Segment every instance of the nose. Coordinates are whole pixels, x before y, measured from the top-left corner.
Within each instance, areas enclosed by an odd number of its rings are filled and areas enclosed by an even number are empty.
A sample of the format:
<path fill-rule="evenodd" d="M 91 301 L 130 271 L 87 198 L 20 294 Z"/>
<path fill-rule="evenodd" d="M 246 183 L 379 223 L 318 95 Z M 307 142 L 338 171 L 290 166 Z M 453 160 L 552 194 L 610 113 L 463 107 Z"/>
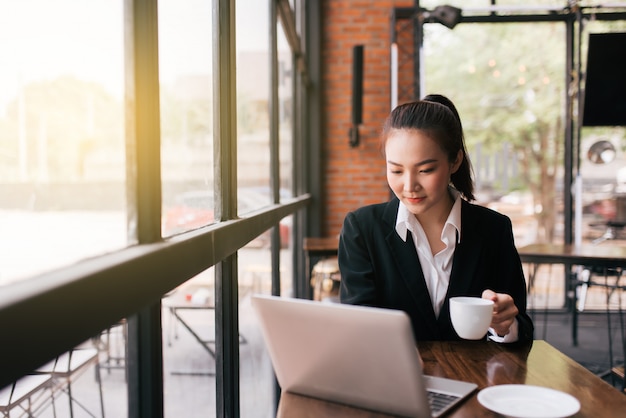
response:
<path fill-rule="evenodd" d="M 411 173 L 407 172 L 404 179 L 404 191 L 410 193 L 411 193 L 420 189 L 420 186 L 416 176 L 415 176 Z"/>

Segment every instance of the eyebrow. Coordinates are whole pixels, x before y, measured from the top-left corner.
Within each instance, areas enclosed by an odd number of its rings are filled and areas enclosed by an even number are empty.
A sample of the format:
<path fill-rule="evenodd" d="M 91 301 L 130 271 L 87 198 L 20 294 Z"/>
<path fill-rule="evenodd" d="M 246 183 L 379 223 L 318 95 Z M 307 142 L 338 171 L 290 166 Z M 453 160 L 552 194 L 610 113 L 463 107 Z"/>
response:
<path fill-rule="evenodd" d="M 414 166 L 420 166 L 428 164 L 437 162 L 439 160 L 435 159 L 427 159 L 414 164 Z M 393 161 L 391 160 L 387 160 L 387 163 L 393 165 L 397 166 L 401 166 L 401 164 Z"/>

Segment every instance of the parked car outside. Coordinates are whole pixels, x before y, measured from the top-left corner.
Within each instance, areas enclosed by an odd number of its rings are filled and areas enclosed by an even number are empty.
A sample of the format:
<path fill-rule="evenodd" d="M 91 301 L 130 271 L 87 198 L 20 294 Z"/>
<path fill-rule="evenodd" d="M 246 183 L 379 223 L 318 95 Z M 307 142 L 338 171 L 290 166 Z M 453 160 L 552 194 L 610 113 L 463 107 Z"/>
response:
<path fill-rule="evenodd" d="M 214 221 L 214 199 L 212 191 L 204 190 L 196 190 L 184 192 L 176 196 L 173 205 L 164 210 L 162 221 L 162 232 L 164 236 L 170 236 L 205 226 Z M 270 204 L 269 193 L 264 193 L 264 188 L 243 188 L 238 191 L 238 211 L 241 216 L 261 208 Z M 291 217 L 286 217 L 279 222 L 279 229 L 281 248 L 288 248 L 291 234 Z M 271 240 L 270 229 L 248 244 L 248 246 L 263 247 L 269 247 Z"/>

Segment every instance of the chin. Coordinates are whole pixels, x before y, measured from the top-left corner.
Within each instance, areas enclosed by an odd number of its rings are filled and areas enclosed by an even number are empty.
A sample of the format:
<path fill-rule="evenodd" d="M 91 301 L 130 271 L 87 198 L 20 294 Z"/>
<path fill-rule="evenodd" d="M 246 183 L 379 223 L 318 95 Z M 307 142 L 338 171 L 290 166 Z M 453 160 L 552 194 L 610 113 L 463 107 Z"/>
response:
<path fill-rule="evenodd" d="M 411 214 L 418 215 L 424 213 L 425 209 L 423 205 L 424 204 L 410 204 L 404 203 Z"/>

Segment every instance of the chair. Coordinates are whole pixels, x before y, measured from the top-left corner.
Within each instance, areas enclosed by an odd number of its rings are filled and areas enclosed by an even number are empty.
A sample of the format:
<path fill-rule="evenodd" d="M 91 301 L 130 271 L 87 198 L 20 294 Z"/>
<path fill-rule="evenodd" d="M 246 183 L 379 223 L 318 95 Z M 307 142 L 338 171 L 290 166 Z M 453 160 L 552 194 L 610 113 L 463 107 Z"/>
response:
<path fill-rule="evenodd" d="M 626 227 L 626 222 L 620 221 L 607 221 L 602 223 L 593 223 L 589 225 L 593 227 L 597 226 L 601 226 L 605 227 L 605 231 L 601 236 L 597 238 L 592 241 L 593 244 L 598 244 L 604 241 L 618 239 L 619 236 Z"/>
<path fill-rule="evenodd" d="M 112 369 L 122 369 L 125 374 L 125 379 L 127 382 L 126 365 L 127 324 L 126 319 L 122 319 L 96 336 L 92 338 L 92 343 L 98 350 L 100 354 L 99 370 L 106 369 L 110 373 Z"/>
<path fill-rule="evenodd" d="M 626 378 L 624 368 L 625 370 L 623 363 L 622 365 L 613 367 L 611 371 L 613 375 L 622 380 L 622 390 L 626 395 Z"/>
<path fill-rule="evenodd" d="M 311 285 L 314 294 L 313 299 L 317 301 L 339 302 L 339 290 L 341 278 L 337 257 L 328 257 L 317 262 L 312 269 Z"/>
<path fill-rule="evenodd" d="M 619 366 L 614 363 L 613 340 L 611 306 L 611 298 L 618 292 L 617 299 L 618 303 L 618 307 L 617 311 L 620 324 L 622 347 L 624 354 L 624 361 L 626 361 L 626 342 L 624 324 L 622 298 L 622 293 L 626 288 L 626 281 L 622 268 L 614 268 L 591 266 L 583 266 L 579 271 L 578 276 L 576 281 L 577 303 L 573 308 L 573 327 L 574 345 L 577 345 L 576 333 L 577 325 L 577 314 L 584 311 L 588 292 L 590 287 L 596 287 L 605 289 L 605 306 L 607 318 L 608 345 L 610 370 L 605 374 L 610 375 L 614 385 L 616 377 L 623 379 L 621 385 L 623 390 L 626 390 L 626 381 L 624 377 L 624 365 Z"/>
<path fill-rule="evenodd" d="M 53 397 L 56 392 L 63 392 L 67 394 L 69 403 L 69 411 L 70 417 L 74 417 L 74 403 L 93 418 L 97 417 L 87 407 L 78 401 L 72 393 L 72 383 L 91 366 L 95 367 L 97 384 L 98 382 L 101 417 L 105 416 L 99 361 L 99 353 L 97 349 L 93 348 L 75 348 L 60 356 L 36 370 L 36 374 L 50 375 L 52 382 Z"/>
<path fill-rule="evenodd" d="M 51 376 L 46 373 L 41 375 L 26 375 L 13 383 L 0 390 L 0 412 L 3 417 L 9 418 L 13 409 L 18 408 L 29 417 L 36 416 L 38 412 L 47 406 L 52 399 L 51 382 Z"/>

